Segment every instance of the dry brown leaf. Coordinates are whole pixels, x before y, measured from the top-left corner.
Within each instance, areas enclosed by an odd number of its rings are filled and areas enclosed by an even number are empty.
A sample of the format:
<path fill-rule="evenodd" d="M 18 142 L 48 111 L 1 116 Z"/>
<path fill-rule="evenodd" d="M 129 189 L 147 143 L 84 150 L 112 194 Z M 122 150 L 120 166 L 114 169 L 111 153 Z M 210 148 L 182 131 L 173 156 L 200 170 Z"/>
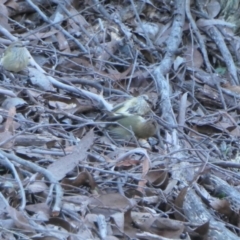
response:
<path fill-rule="evenodd" d="M 60 30 L 56 35 L 59 46 L 59 50 L 64 51 L 64 52 L 69 53 L 71 52 L 70 49 L 68 42 L 63 34 L 62 32 L 61 34 Z"/>
<path fill-rule="evenodd" d="M 184 216 L 183 209 L 184 200 L 188 190 L 188 187 L 184 187 L 180 192 L 177 197 L 175 201 L 175 203 L 177 211 L 174 212 L 174 214 L 177 220 L 183 221 L 185 220 Z"/>
<path fill-rule="evenodd" d="M 25 215 L 22 212 L 18 211 L 14 208 L 10 206 L 8 206 L 7 209 L 8 213 L 10 216 L 14 221 L 14 223 L 16 227 L 22 229 L 32 232 L 34 232 L 34 230 L 32 226 L 30 226 L 29 222 Z"/>
<path fill-rule="evenodd" d="M 1 26 L 3 27 L 9 31 L 11 31 L 12 30 L 10 25 L 9 24 L 8 19 L 9 15 L 7 7 L 4 5 L 6 4 L 0 3 L 0 18 Z"/>
<path fill-rule="evenodd" d="M 188 45 L 187 47 L 187 51 L 185 53 L 186 65 L 190 67 L 196 68 L 200 68 L 202 66 L 203 62 L 202 54 L 198 51 L 197 46 Z"/>
<path fill-rule="evenodd" d="M 112 53 L 113 54 L 115 53 L 118 48 L 120 43 L 121 43 L 122 40 L 117 38 L 112 38 L 112 40 L 111 41 L 104 44 L 102 44 L 102 48 L 98 49 L 96 49 L 96 52 L 95 52 L 97 56 L 96 56 L 99 61 L 102 62 L 100 61 L 105 61 L 109 59 L 110 58 L 110 54 L 108 52 Z M 105 50 L 106 49 L 108 50 Z"/>
<path fill-rule="evenodd" d="M 123 232 L 124 230 L 124 213 L 117 212 L 119 213 L 115 213 L 111 215 L 111 219 L 112 219 L 114 224 L 116 224 L 117 228 L 117 233 L 119 230 Z"/>
<path fill-rule="evenodd" d="M 4 108 L 2 109 L 10 110 L 10 108 L 14 107 L 18 109 L 19 108 L 21 108 L 28 105 L 26 101 L 21 98 L 15 97 L 11 98 L 8 98 L 3 101 L 1 105 Z"/>
<path fill-rule="evenodd" d="M 128 158 L 124 159 L 123 161 L 119 162 L 116 163 L 116 167 L 121 167 L 121 166 L 125 167 L 134 166 L 140 163 L 139 162 L 139 161 L 134 159 Z"/>
<path fill-rule="evenodd" d="M 110 74 L 112 79 L 117 81 L 120 80 L 126 79 L 126 78 L 129 74 L 130 73 L 131 73 L 133 65 L 131 63 L 128 68 L 123 72 L 120 72 L 115 69 L 108 68 L 107 71 L 108 69 L 109 74 Z"/>
<path fill-rule="evenodd" d="M 72 233 L 76 232 L 77 229 L 74 228 L 69 221 L 65 220 L 61 218 L 55 217 L 53 217 L 49 219 L 50 220 L 46 222 L 46 224 L 50 224 L 61 227 L 68 231 L 68 232 L 72 232 Z"/>
<path fill-rule="evenodd" d="M 90 27 L 90 25 L 86 20 L 83 15 L 80 14 L 79 11 L 77 11 L 74 7 L 70 6 L 69 7 L 69 12 L 72 17 L 73 18 L 68 19 L 69 23 L 75 31 L 79 31 L 80 29 L 78 26 L 76 29 L 77 24 L 86 28 Z"/>
<path fill-rule="evenodd" d="M 140 180 L 138 183 L 138 186 L 137 191 L 144 193 L 145 192 L 144 188 L 145 189 L 147 181 L 145 178 L 144 180 Z"/>
<path fill-rule="evenodd" d="M 6 121 L 4 125 L 4 131 L 0 133 L 0 142 L 2 142 L 12 137 L 13 133 L 14 130 L 15 132 L 14 120 L 13 120 L 16 113 L 16 109 L 17 108 L 13 107 L 9 109 L 8 116 Z M 10 140 L 12 141 L 9 141 L 3 145 L 2 146 L 2 147 L 7 148 L 11 148 L 13 145 L 13 141 L 15 140 Z"/>
<path fill-rule="evenodd" d="M 48 166 L 48 170 L 54 175 L 57 180 L 60 180 L 65 177 L 66 174 L 74 169 L 78 164 L 79 163 L 87 158 L 87 151 L 93 143 L 94 137 L 93 129 L 92 129 L 82 138 L 80 143 L 74 148 L 73 153 L 58 159 L 57 161 L 53 163 Z"/>
<path fill-rule="evenodd" d="M 126 233 L 129 237 L 134 238 L 136 237 L 136 233 L 138 232 L 138 229 L 134 228 L 132 222 L 133 224 L 133 220 L 131 214 L 132 210 L 129 209 L 129 210 L 125 212 L 124 217 L 124 233 Z"/>
<path fill-rule="evenodd" d="M 111 210 L 125 211 L 135 205 L 135 204 L 134 200 L 131 200 L 122 195 L 118 193 L 111 193 L 109 194 L 102 194 L 97 197 L 91 198 L 91 202 L 90 202 L 89 206 L 95 210 L 97 209 L 95 208 L 107 208 L 108 210 L 113 209 Z"/>
<path fill-rule="evenodd" d="M 220 3 L 216 0 L 211 0 L 210 3 L 209 1 L 207 5 L 206 3 L 206 8 L 209 16 L 210 18 L 214 18 L 218 15 L 221 10 L 221 8 Z"/>
<path fill-rule="evenodd" d="M 227 82 L 223 84 L 222 83 L 222 87 L 227 89 L 234 93 L 240 94 L 240 86 L 235 86 L 237 85 L 233 86 L 229 84 L 231 83 L 227 83 Z"/>
<path fill-rule="evenodd" d="M 52 36 L 56 34 L 57 32 L 58 34 L 58 30 L 53 29 L 47 32 L 38 32 L 32 35 L 29 35 L 29 33 L 23 34 L 23 36 L 25 35 L 29 38 L 27 39 L 33 40 L 44 39 Z"/>
<path fill-rule="evenodd" d="M 230 206 L 229 202 L 225 199 L 221 199 L 213 198 L 212 196 L 211 201 L 209 201 L 210 206 L 215 210 L 221 213 L 227 215 L 225 216 L 229 216 L 234 213 L 233 212 L 233 211 Z"/>
<path fill-rule="evenodd" d="M 30 193 L 34 193 L 47 192 L 48 188 L 48 186 L 42 181 L 33 181 L 35 182 L 31 182 L 26 188 Z"/>
<path fill-rule="evenodd" d="M 165 189 L 168 183 L 169 178 L 168 175 L 167 171 L 161 170 L 153 170 L 149 172 L 148 171 L 147 177 L 146 175 L 148 182 L 149 180 L 150 184 L 154 186 L 155 187 Z"/>
<path fill-rule="evenodd" d="M 65 210 L 69 211 L 73 211 L 81 213 L 84 217 L 85 214 L 88 210 L 88 206 L 91 201 L 91 198 L 86 196 L 80 195 L 76 196 L 65 196 L 63 199 L 63 204 L 62 208 Z"/>
<path fill-rule="evenodd" d="M 2 2 L 6 5 L 6 6 L 11 8 L 15 10 L 19 8 L 19 3 L 18 5 L 17 1 L 13 0 L 7 1 L 8 0 Z"/>
<path fill-rule="evenodd" d="M 37 203 L 35 204 L 27 205 L 26 208 L 26 210 L 32 213 L 34 213 L 33 216 L 33 218 L 39 222 L 44 222 L 49 220 L 51 214 L 51 210 L 49 206 L 45 203 Z"/>
<path fill-rule="evenodd" d="M 131 214 L 134 223 L 143 231 L 145 231 L 157 234 L 164 237 L 172 238 L 174 239 L 179 237 L 183 232 L 185 227 L 184 226 L 183 222 L 178 221 L 170 219 L 164 218 L 159 217 L 158 214 L 141 213 L 133 212 Z"/>
<path fill-rule="evenodd" d="M 209 231 L 210 226 L 210 222 L 208 221 L 206 222 L 200 226 L 199 226 L 196 228 L 195 228 L 194 232 L 198 233 L 200 236 L 207 236 L 207 234 Z"/>
<path fill-rule="evenodd" d="M 64 178 L 62 181 L 62 185 L 65 190 L 68 190 L 74 188 L 72 187 L 77 187 L 75 188 L 82 186 L 90 187 L 93 191 L 96 187 L 97 186 L 92 175 L 88 172 L 87 171 L 85 172 L 81 172 L 76 178 L 72 180 L 67 178 Z"/>
<path fill-rule="evenodd" d="M 32 67 L 29 67 L 28 70 L 29 70 L 29 74 L 30 80 L 32 85 L 42 90 L 49 91 L 54 91 L 54 88 L 48 76 L 41 72 L 39 70 Z"/>

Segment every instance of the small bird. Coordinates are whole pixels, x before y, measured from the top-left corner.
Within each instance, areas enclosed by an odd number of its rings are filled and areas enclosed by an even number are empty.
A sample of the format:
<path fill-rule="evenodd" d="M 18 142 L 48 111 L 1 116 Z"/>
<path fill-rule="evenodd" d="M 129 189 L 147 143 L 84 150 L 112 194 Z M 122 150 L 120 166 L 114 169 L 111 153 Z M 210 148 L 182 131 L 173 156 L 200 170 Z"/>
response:
<path fill-rule="evenodd" d="M 143 116 L 150 112 L 151 110 L 151 109 L 148 103 L 149 99 L 147 95 L 142 95 L 140 96 L 131 98 L 113 107 L 112 112 L 118 114 L 131 115 L 136 115 Z"/>
<path fill-rule="evenodd" d="M 16 73 L 21 71 L 25 69 L 29 63 L 30 58 L 30 54 L 27 49 L 23 44 L 22 42 L 18 41 L 13 43 L 5 50 L 5 51 L 2 58 L 1 59 L 1 64 L 6 70 L 11 71 Z"/>
<path fill-rule="evenodd" d="M 109 131 L 109 135 L 115 139 L 124 139 L 129 140 L 132 136 L 131 132 L 127 130 L 128 129 L 132 131 L 137 138 L 141 138 L 145 139 L 154 136 L 156 133 L 158 126 L 157 122 L 153 119 L 149 119 L 145 120 L 143 117 L 135 115 L 126 116 L 124 115 L 120 115 L 118 116 L 110 117 L 109 120 L 117 122 L 123 126 L 123 127 L 115 125 L 114 126 L 112 125 L 107 128 Z M 126 129 L 123 128 L 124 126 Z"/>

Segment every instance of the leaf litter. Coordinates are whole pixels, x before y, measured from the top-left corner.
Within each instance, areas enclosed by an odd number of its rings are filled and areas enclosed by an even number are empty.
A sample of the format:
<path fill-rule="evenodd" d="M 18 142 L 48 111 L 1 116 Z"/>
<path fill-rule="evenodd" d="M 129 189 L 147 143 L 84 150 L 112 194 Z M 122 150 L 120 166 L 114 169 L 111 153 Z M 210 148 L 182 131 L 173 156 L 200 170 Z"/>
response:
<path fill-rule="evenodd" d="M 20 40 L 24 42 L 32 56 L 29 67 L 20 73 L 11 73 L 2 69 L 0 91 L 1 95 L 0 170 L 0 192 L 1 239 L 204 239 L 239 239 L 239 160 L 239 63 L 239 1 L 203 1 L 203 5 L 188 1 L 80 1 L 43 1 L 38 2 L 13 0 L 1 2 L 1 53 L 13 41 Z M 156 136 L 146 139 L 133 139 L 129 141 L 116 142 L 107 135 L 105 127 L 114 123 L 104 121 L 104 117 L 126 100 L 143 95 L 148 99 L 151 109 L 142 117 L 155 119 L 159 125 Z"/>

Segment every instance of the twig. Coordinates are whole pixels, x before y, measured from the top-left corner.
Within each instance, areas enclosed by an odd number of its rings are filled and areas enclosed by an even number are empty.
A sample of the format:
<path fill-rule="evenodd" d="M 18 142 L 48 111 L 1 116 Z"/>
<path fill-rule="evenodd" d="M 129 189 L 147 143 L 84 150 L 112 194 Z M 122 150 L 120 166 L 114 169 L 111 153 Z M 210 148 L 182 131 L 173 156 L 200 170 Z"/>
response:
<path fill-rule="evenodd" d="M 56 87 L 64 90 L 72 94 L 76 94 L 77 96 L 86 97 L 90 99 L 94 99 L 95 101 L 99 102 L 100 105 L 99 108 L 104 108 L 109 111 L 113 110 L 112 109 L 112 105 L 106 101 L 102 95 L 100 95 L 81 89 L 79 89 L 74 86 L 70 86 L 60 82 L 51 76 L 47 75 L 49 76 L 47 76 L 50 82 Z M 37 64 L 35 60 L 31 57 L 30 60 L 30 64 L 31 64 L 36 67 L 39 71 L 46 74 L 46 72 Z"/>
<path fill-rule="evenodd" d="M 227 47 L 222 35 L 219 31 L 215 26 L 211 26 L 206 31 L 208 34 L 216 44 L 218 47 L 224 59 L 226 65 L 231 77 L 231 81 L 232 85 L 239 85 L 239 81 L 238 79 L 236 66 L 234 62 L 231 54 Z"/>
<path fill-rule="evenodd" d="M 149 33 L 148 35 L 143 25 L 138 13 L 136 9 L 135 4 L 133 0 L 130 0 L 131 4 L 133 10 L 139 25 L 141 26 L 139 27 L 141 27 L 147 42 L 147 47 L 148 45 L 151 49 L 155 49 L 155 47 L 154 47 L 152 42 L 149 37 Z"/>
<path fill-rule="evenodd" d="M 26 198 L 24 189 L 22 183 L 16 170 L 14 165 L 9 161 L 9 159 L 0 152 L 0 163 L 4 166 L 8 168 L 12 171 L 12 173 L 16 180 L 19 186 L 21 198 L 21 205 L 19 209 L 22 210 L 24 210 L 26 205 Z"/>
<path fill-rule="evenodd" d="M 70 125 L 62 124 L 39 124 L 30 128 L 27 129 L 27 128 L 22 131 L 21 131 L 18 133 L 9 138 L 4 140 L 5 141 L 0 142 L 0 147 L 4 145 L 10 141 L 11 141 L 17 137 L 18 136 L 26 132 L 26 131 L 30 131 L 28 132 L 35 130 L 39 128 L 46 127 L 54 126 L 58 126 L 61 125 L 59 126 L 76 127 L 82 127 L 92 124 L 100 124 L 98 123 L 94 123 L 90 121 L 87 122 L 89 123 L 78 125 L 72 125 L 68 124 Z"/>
<path fill-rule="evenodd" d="M 61 203 L 63 195 L 63 191 L 60 184 L 59 183 L 51 173 L 47 170 L 39 166 L 32 162 L 28 161 L 25 160 L 19 157 L 18 157 L 12 153 L 7 153 L 1 150 L 0 149 L 0 153 L 3 155 L 7 158 L 24 166 L 30 168 L 36 172 L 40 173 L 41 174 L 49 180 L 54 187 L 55 190 L 55 200 L 54 205 L 52 209 L 53 214 L 57 216 L 60 211 L 61 207 Z M 49 195 L 52 194 L 52 191 L 50 191 Z M 52 195 L 51 198 L 52 200 Z M 49 189 L 52 189 L 53 187 L 52 188 Z"/>
<path fill-rule="evenodd" d="M 11 40 L 13 41 L 17 41 L 17 38 L 14 36 L 6 29 L 1 25 L 0 26 L 0 32 Z"/>
<path fill-rule="evenodd" d="M 190 0 L 186 0 L 186 15 L 196 36 L 204 59 L 207 69 L 209 73 L 212 72 L 212 67 L 209 61 L 208 55 L 204 42 L 202 35 L 201 35 L 197 26 L 196 23 L 192 17 L 192 15 L 190 9 Z"/>
<path fill-rule="evenodd" d="M 93 99 L 100 103 L 101 105 L 98 107 L 102 108 L 103 106 L 106 110 L 111 111 L 112 109 L 112 105 L 107 102 L 103 97 L 104 96 L 98 95 L 97 94 L 81 89 L 79 89 L 75 87 L 67 85 L 58 81 L 52 77 L 49 76 L 49 78 L 52 84 L 56 87 L 64 90 L 77 95 L 80 96 L 84 96 L 88 98 Z"/>
<path fill-rule="evenodd" d="M 10 206 L 9 205 L 9 204 L 5 197 L 3 196 L 2 192 L 0 192 L 0 196 L 1 202 L 2 202 L 6 205 L 4 207 Z M 1 207 L 3 207 L 2 205 Z"/>
<path fill-rule="evenodd" d="M 131 72 L 130 78 L 127 86 L 127 92 L 129 92 L 129 89 L 132 81 L 133 73 L 135 72 L 137 63 L 138 55 L 138 51 L 136 51 L 136 52 L 133 65 Z"/>
<path fill-rule="evenodd" d="M 82 167 L 88 169 L 97 171 L 108 174 L 112 175 L 116 175 L 117 176 L 126 178 L 127 177 L 132 178 L 139 181 L 140 180 L 142 179 L 138 178 L 137 178 L 132 175 L 130 175 L 130 174 L 126 172 L 125 174 L 113 171 L 104 170 L 100 168 L 92 167 L 88 165 L 78 164 L 79 167 Z"/>
<path fill-rule="evenodd" d="M 79 48 L 85 53 L 87 52 L 87 51 L 83 45 L 70 34 L 63 28 L 59 25 L 50 20 L 38 7 L 39 6 L 37 6 L 30 0 L 26 0 L 33 9 L 35 9 L 36 13 L 37 11 L 38 13 L 44 20 L 45 21 L 50 24 L 51 24 L 60 31 L 66 36 L 70 39 L 74 41 Z"/>
<path fill-rule="evenodd" d="M 174 56 L 178 49 L 181 41 L 182 33 L 183 26 L 185 18 L 185 4 L 184 6 L 185 1 L 175 1 L 176 4 L 173 23 L 171 32 L 169 37 L 166 43 L 167 44 L 166 49 L 166 53 L 164 57 L 159 66 L 156 67 L 153 71 L 154 80 L 156 81 L 156 85 L 160 93 L 161 91 L 161 96 L 162 102 L 160 107 L 161 107 L 160 111 L 163 112 L 163 117 L 168 123 L 172 125 L 176 125 L 176 121 L 173 112 L 170 100 L 170 96 L 169 83 L 164 76 L 166 74 L 170 71 L 173 61 Z M 176 134 L 174 130 L 172 134 Z"/>
<path fill-rule="evenodd" d="M 75 83 L 87 85 L 91 86 L 99 90 L 99 91 L 103 91 L 103 93 L 108 94 L 115 94 L 128 96 L 130 95 L 128 95 L 124 92 L 120 90 L 114 89 L 107 87 L 102 86 L 100 83 L 90 80 L 81 79 L 77 78 L 76 79 L 72 78 L 64 78 L 67 80 L 72 83 Z"/>

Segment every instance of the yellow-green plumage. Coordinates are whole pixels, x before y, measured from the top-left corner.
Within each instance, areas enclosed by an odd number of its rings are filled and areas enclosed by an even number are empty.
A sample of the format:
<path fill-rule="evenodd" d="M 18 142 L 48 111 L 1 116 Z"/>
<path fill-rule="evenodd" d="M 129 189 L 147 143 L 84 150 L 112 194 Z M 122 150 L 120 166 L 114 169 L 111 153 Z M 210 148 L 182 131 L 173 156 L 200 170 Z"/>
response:
<path fill-rule="evenodd" d="M 117 122 L 123 126 L 123 127 L 119 126 L 115 125 L 110 126 L 107 128 L 109 131 L 109 135 L 116 139 L 130 139 L 132 136 L 131 132 L 123 128 L 124 127 L 132 131 L 137 138 L 143 138 L 145 139 L 150 137 L 156 134 L 157 126 L 157 122 L 153 119 L 149 119 L 145 120 L 143 117 L 134 115 L 128 116 L 121 115 L 116 118 L 111 118 L 113 119 Z"/>
<path fill-rule="evenodd" d="M 140 96 L 131 98 L 121 103 L 116 105 L 112 110 L 113 113 L 118 114 L 131 115 L 136 115 L 143 116 L 150 112 L 151 110 L 151 109 L 147 101 L 149 100 L 147 95 L 142 95 Z"/>
<path fill-rule="evenodd" d="M 30 55 L 28 51 L 20 41 L 19 41 L 11 44 L 5 51 L 3 56 L 1 60 L 1 64 L 6 70 L 14 72 L 19 72 L 25 69 L 29 63 Z"/>

